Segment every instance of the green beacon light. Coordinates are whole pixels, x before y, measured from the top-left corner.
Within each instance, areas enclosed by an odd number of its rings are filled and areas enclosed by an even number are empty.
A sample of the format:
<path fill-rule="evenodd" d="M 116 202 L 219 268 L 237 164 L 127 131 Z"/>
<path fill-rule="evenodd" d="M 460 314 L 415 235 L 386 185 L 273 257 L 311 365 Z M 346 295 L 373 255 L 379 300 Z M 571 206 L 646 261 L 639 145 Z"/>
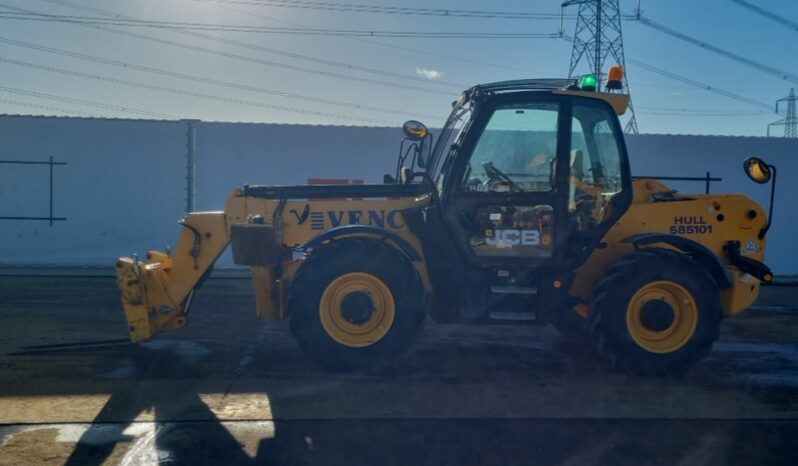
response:
<path fill-rule="evenodd" d="M 596 91 L 597 85 L 597 79 L 595 74 L 589 74 L 582 76 L 580 86 L 584 91 Z"/>

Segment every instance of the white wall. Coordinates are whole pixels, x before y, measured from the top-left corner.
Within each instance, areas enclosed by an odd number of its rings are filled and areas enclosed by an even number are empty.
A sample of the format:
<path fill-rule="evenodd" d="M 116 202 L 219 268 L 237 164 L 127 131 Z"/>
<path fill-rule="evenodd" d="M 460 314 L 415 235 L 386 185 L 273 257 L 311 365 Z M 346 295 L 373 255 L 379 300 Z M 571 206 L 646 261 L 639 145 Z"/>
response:
<path fill-rule="evenodd" d="M 177 122 L 66 118 L 0 117 L 0 160 L 43 161 L 51 157 L 68 165 L 54 167 L 54 216 L 68 218 L 63 222 L 29 221 L 0 220 L 0 264 L 113 264 L 116 257 L 174 242 L 177 220 L 185 211 L 186 123 Z M 47 166 L 2 164 L 0 168 L 0 216 L 47 216 L 49 208 L 49 178 Z"/>
<path fill-rule="evenodd" d="M 267 184 L 278 185 L 305 184 L 308 178 L 362 179 L 368 182 L 379 183 L 385 172 L 394 172 L 399 142 L 403 136 L 400 128 L 377 128 L 266 124 L 224 123 L 200 123 L 197 128 L 197 208 L 201 210 L 223 209 L 225 201 L 234 187 L 246 184 Z"/>
<path fill-rule="evenodd" d="M 0 264 L 51 265 L 111 265 L 118 256 L 173 244 L 180 232 L 176 222 L 185 212 L 188 139 L 188 122 L 0 116 L 0 160 L 46 160 L 50 156 L 69 165 L 55 167 L 55 215 L 68 218 L 66 222 L 0 221 Z M 358 179 L 379 183 L 384 172 L 393 172 L 401 136 L 401 129 L 261 124 L 196 122 L 196 209 L 219 210 L 232 189 L 243 184 L 303 184 L 309 177 Z M 767 205 L 768 188 L 750 182 L 742 173 L 742 161 L 749 155 L 758 155 L 778 166 L 780 179 L 774 227 L 769 241 L 768 262 L 779 274 L 798 274 L 798 252 L 789 239 L 798 219 L 798 189 L 791 179 L 798 171 L 798 140 L 670 135 L 638 135 L 627 138 L 634 175 L 701 176 L 708 171 L 724 180 L 711 186 L 714 192 L 743 192 Z M 0 166 L 0 216 L 47 215 L 47 166 Z M 704 192 L 702 183 L 673 183 L 681 191 Z M 232 266 L 228 253 L 219 265 Z"/>

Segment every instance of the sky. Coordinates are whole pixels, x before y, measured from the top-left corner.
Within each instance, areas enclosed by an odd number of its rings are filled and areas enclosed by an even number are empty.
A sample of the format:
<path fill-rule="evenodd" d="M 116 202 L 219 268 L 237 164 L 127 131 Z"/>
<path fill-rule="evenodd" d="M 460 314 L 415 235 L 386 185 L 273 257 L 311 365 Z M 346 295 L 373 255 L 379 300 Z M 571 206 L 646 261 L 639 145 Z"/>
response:
<path fill-rule="evenodd" d="M 101 18 L 125 18 L 220 25 L 318 28 L 343 30 L 557 34 L 561 20 L 447 17 L 335 11 L 280 7 L 267 0 L 0 0 L 0 113 L 251 122 L 397 126 L 407 119 L 420 119 L 432 127 L 440 127 L 459 91 L 476 84 L 511 79 L 568 76 L 572 43 L 561 38 L 420 38 L 327 36 L 235 31 L 204 31 L 110 25 L 102 26 L 1 17 L 9 11 Z M 777 72 L 798 74 L 798 31 L 755 13 L 730 0 L 640 0 L 644 18 L 777 70 L 769 73 L 683 41 L 633 20 L 623 20 L 624 47 L 627 58 L 760 103 L 742 102 L 628 63 L 627 75 L 640 133 L 698 134 L 764 136 L 768 124 L 781 118 L 771 107 L 797 85 Z M 419 0 L 325 0 L 329 2 L 386 6 L 560 14 L 561 0 L 440 0 L 425 3 Z M 798 22 L 798 2 L 787 0 L 747 0 L 793 22 Z M 637 8 L 638 0 L 620 0 L 621 13 L 630 14 Z M 565 34 L 573 35 L 576 21 L 567 17 L 563 24 Z M 775 136 L 783 135 L 783 126 L 772 130 Z M 578 7 L 570 7 L 565 13 L 575 15 Z"/>

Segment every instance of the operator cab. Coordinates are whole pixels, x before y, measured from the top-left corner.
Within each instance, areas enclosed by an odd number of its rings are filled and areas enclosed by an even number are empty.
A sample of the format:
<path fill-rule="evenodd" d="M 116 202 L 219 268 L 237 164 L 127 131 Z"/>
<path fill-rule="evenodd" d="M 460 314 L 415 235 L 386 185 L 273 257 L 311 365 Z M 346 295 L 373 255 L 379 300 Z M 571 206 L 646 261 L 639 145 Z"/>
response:
<path fill-rule="evenodd" d="M 464 290 L 459 295 L 468 295 L 481 283 L 489 283 L 487 294 L 508 294 L 527 295 L 523 301 L 555 282 L 558 295 L 566 291 L 573 271 L 587 259 L 605 234 L 631 204 L 632 188 L 626 148 L 617 115 L 625 111 L 628 95 L 599 93 L 577 87 L 577 79 L 511 81 L 477 86 L 466 91 L 456 103 L 432 153 L 426 157 L 423 178 L 435 182 L 432 205 L 423 208 L 421 219 L 408 219 L 408 223 L 420 237 L 430 265 L 431 278 L 436 285 Z M 460 277 L 443 276 L 453 262 L 462 264 Z M 550 284 L 538 283 L 541 276 L 554 277 Z M 447 265 L 435 268 L 435 262 Z"/>

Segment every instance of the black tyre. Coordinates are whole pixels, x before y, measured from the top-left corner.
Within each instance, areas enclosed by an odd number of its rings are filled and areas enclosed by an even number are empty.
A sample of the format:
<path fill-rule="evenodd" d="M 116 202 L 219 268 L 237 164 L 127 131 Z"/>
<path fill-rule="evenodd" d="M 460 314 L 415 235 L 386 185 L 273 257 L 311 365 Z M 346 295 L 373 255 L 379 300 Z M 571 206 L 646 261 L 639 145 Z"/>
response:
<path fill-rule="evenodd" d="M 670 250 L 651 248 L 637 251 L 621 259 L 619 263 L 610 268 L 595 290 L 590 319 L 591 330 L 602 354 L 614 368 L 640 374 L 668 374 L 681 373 L 706 356 L 717 338 L 722 311 L 717 285 L 704 268 L 684 254 Z"/>
<path fill-rule="evenodd" d="M 383 367 L 397 362 L 407 355 L 422 331 L 426 316 L 424 305 L 425 294 L 422 282 L 411 262 L 395 249 L 379 241 L 363 238 L 348 238 L 331 242 L 307 259 L 295 276 L 286 300 L 291 331 L 305 354 L 326 369 L 336 371 L 364 371 Z"/>

